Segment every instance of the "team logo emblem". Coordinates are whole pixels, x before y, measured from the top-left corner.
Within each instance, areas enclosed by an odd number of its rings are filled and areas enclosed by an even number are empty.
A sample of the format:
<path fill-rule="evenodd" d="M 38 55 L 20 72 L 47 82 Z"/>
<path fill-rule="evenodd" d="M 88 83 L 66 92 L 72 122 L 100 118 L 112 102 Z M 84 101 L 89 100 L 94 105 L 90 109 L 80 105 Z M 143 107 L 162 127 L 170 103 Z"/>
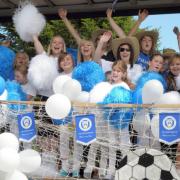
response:
<path fill-rule="evenodd" d="M 165 129 L 170 130 L 174 129 L 176 126 L 176 119 L 175 118 L 171 116 L 168 116 L 164 118 L 163 121 L 163 126 Z"/>
<path fill-rule="evenodd" d="M 91 130 L 92 124 L 91 120 L 87 118 L 84 118 L 80 120 L 79 124 L 79 128 L 83 131 L 88 131 L 90 128 Z"/>
<path fill-rule="evenodd" d="M 31 127 L 32 123 L 32 119 L 30 117 L 26 116 L 24 116 L 21 120 L 21 126 L 25 129 L 27 129 Z"/>

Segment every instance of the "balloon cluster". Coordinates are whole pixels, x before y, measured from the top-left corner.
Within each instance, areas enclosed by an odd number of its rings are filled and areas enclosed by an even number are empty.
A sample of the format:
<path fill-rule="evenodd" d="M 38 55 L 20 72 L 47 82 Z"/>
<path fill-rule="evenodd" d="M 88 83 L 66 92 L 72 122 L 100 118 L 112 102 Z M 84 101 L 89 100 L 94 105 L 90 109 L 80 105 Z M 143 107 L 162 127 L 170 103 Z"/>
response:
<path fill-rule="evenodd" d="M 4 133 L 0 134 L 0 179 L 7 180 L 28 180 L 28 179 L 24 173 L 28 173 L 36 171 L 40 166 L 41 164 L 41 159 L 40 154 L 36 151 L 31 149 L 27 149 L 20 152 L 18 152 L 19 148 L 19 142 L 15 135 L 10 133 Z"/>
<path fill-rule="evenodd" d="M 82 91 L 81 84 L 76 80 L 66 75 L 60 75 L 54 80 L 53 85 L 53 90 L 55 94 L 49 97 L 47 101 L 46 100 L 45 108 L 47 113 L 51 118 L 56 119 L 53 121 L 57 121 L 55 120 L 59 119 L 61 120 L 70 114 L 71 110 L 71 101 L 88 102 L 89 98 L 89 93 L 84 91 Z"/>

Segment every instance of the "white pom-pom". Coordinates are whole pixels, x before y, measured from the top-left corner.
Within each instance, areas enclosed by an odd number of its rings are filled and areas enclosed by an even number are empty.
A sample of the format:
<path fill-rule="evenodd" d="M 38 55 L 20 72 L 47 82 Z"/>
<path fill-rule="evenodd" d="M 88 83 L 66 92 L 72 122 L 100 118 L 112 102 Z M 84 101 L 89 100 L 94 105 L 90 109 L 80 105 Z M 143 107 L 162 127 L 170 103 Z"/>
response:
<path fill-rule="evenodd" d="M 29 2 L 25 2 L 24 4 L 23 2 L 15 12 L 14 17 L 13 15 L 13 20 L 15 28 L 21 39 L 27 42 L 31 42 L 32 40 L 32 36 L 35 35 L 40 34 L 40 33 L 43 29 L 45 27 L 46 21 L 43 15 L 39 13 L 38 9 L 33 5 Z"/>
<path fill-rule="evenodd" d="M 57 61 L 52 57 L 50 57 L 44 54 L 40 54 L 42 55 L 38 55 L 32 58 L 28 71 L 28 79 L 34 87 L 38 90 L 48 90 L 52 88 L 52 84 L 54 80 L 58 75 L 57 65 Z"/>
<path fill-rule="evenodd" d="M 91 103 L 98 103 L 103 102 L 103 101 L 106 96 L 111 90 L 113 87 L 110 83 L 106 82 L 103 82 L 99 83 L 95 86 L 94 87 L 90 92 L 90 97 L 89 99 Z"/>
<path fill-rule="evenodd" d="M 136 84 L 137 81 L 142 74 L 142 70 L 143 71 L 141 66 L 137 64 L 134 64 L 132 69 L 131 67 L 130 69 L 130 66 L 128 66 L 128 70 L 127 73 L 128 71 L 127 77 L 128 75 L 128 78 L 131 82 Z"/>

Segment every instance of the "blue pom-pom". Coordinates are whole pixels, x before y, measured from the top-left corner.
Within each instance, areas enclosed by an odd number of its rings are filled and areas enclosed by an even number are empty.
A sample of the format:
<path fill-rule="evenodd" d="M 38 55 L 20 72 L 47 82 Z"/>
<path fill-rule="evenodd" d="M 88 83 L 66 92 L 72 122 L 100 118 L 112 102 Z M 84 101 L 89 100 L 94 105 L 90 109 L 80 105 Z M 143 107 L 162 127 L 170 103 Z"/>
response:
<path fill-rule="evenodd" d="M 96 84 L 101 82 L 104 81 L 105 77 L 105 76 L 101 67 L 96 63 L 92 61 L 89 61 L 81 63 L 73 70 L 72 78 L 78 80 L 80 83 L 82 87 L 82 90 L 85 91 L 89 92 Z"/>
<path fill-rule="evenodd" d="M 13 80 L 14 78 L 14 73 L 13 66 L 15 57 L 15 53 L 10 49 L 4 46 L 0 46 L 0 76 L 1 76 L 6 80 Z"/>
<path fill-rule="evenodd" d="M 132 93 L 131 91 L 119 86 L 120 87 L 114 87 L 110 92 L 104 99 L 102 103 L 105 104 L 127 104 L 132 102 Z"/>
<path fill-rule="evenodd" d="M 104 112 L 105 112 L 104 115 L 105 120 L 107 120 L 114 128 L 118 129 L 122 129 L 128 126 L 129 126 L 129 122 L 130 122 L 132 118 L 133 112 L 131 108 L 114 108 L 112 109 L 106 108 Z M 126 89 L 122 87 L 114 87 L 108 95 L 107 95 L 102 103 L 103 104 L 131 104 L 132 102 L 132 93 L 131 91 Z"/>
<path fill-rule="evenodd" d="M 14 81 L 7 81 L 6 84 L 6 88 L 8 93 L 7 100 L 10 101 L 25 101 L 27 100 L 27 96 L 23 91 L 21 87 L 21 85 Z M 8 107 L 13 110 L 24 109 L 26 108 L 26 105 L 10 104 L 9 103 Z"/>
<path fill-rule="evenodd" d="M 165 80 L 162 75 L 156 72 L 152 71 L 148 71 L 148 72 L 143 73 L 138 80 L 136 85 L 136 89 L 143 88 L 144 85 L 147 81 L 152 80 L 157 80 L 161 82 L 163 86 L 164 90 L 166 90 L 167 86 L 167 84 Z"/>

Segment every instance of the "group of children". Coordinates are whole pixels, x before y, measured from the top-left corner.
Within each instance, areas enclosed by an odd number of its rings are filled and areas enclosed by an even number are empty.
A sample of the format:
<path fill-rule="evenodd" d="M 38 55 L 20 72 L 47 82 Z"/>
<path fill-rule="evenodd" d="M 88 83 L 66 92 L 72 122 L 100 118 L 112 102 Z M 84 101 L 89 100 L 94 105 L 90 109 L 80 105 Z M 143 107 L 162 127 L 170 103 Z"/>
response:
<path fill-rule="evenodd" d="M 171 54 L 168 58 L 168 66 L 165 66 L 164 55 L 155 51 L 158 37 L 158 33 L 155 31 L 144 31 L 137 33 L 136 32 L 139 26 L 145 19 L 148 15 L 148 10 L 139 11 L 138 17 L 139 17 L 136 23 L 127 36 L 121 28 L 115 22 L 112 17 L 112 9 L 107 9 L 107 18 L 112 28 L 118 36 L 118 38 L 112 40 L 112 32 L 108 30 L 100 29 L 92 33 L 92 39 L 88 40 L 82 39 L 71 23 L 67 18 L 67 11 L 64 9 L 60 9 L 58 13 L 60 17 L 73 37 L 74 37 L 78 46 L 78 63 L 82 63 L 86 61 L 94 61 L 100 65 L 107 76 L 107 81 L 115 87 L 122 87 L 128 90 L 132 90 L 135 89 L 137 81 L 144 71 L 150 71 L 157 72 L 163 76 L 167 83 L 167 87 L 166 91 L 179 91 L 176 80 L 180 73 L 180 55 L 177 53 Z M 37 54 L 42 54 L 44 53 L 52 57 L 57 63 L 57 68 L 59 72 L 59 75 L 67 75 L 71 77 L 75 63 L 71 54 L 66 51 L 66 45 L 64 39 L 60 36 L 54 36 L 50 42 L 47 53 L 44 49 L 36 34 L 33 37 L 34 46 Z M 47 98 L 53 94 L 52 87 L 52 83 L 49 90 L 45 90 L 37 91 L 27 79 L 28 67 L 30 62 L 28 55 L 24 52 L 17 52 L 14 64 L 14 68 L 15 80 L 21 85 L 23 90 L 27 95 L 27 100 L 33 100 L 33 97 L 38 96 L 43 100 L 47 100 Z M 62 163 L 62 168 L 60 171 L 60 176 L 66 176 L 69 174 L 68 169 L 68 156 L 65 149 L 69 147 L 66 142 L 66 147 L 62 147 L 63 143 L 60 142 L 60 156 Z M 107 172 L 109 179 L 112 179 L 115 173 L 115 158 L 112 163 L 110 158 L 109 163 L 109 171 L 101 173 L 100 175 L 105 177 Z M 74 161 L 73 177 L 79 177 L 79 165 L 77 168 L 76 164 L 80 164 L 80 162 L 76 163 Z M 91 176 L 92 170 L 91 168 L 86 168 L 84 175 L 88 178 Z M 62 142 L 69 141 L 68 138 L 64 139 L 60 131 L 60 139 Z M 63 129 L 63 132 L 68 131 L 67 125 L 61 125 Z M 128 139 L 131 144 L 129 136 L 125 139 Z M 110 152 L 116 154 L 116 152 L 112 151 Z M 75 157 L 76 161 L 77 157 Z"/>

